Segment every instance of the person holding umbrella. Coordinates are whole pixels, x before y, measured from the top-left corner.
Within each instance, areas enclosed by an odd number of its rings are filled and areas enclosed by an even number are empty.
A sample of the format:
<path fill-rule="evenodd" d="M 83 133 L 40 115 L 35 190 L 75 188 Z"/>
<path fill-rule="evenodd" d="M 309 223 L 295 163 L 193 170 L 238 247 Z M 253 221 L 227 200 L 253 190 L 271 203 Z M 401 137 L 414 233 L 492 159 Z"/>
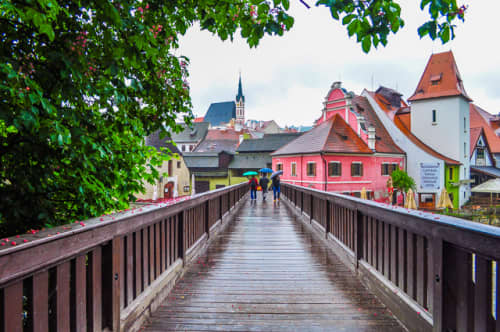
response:
<path fill-rule="evenodd" d="M 262 176 L 259 181 L 259 185 L 260 185 L 262 189 L 262 193 L 263 201 L 265 201 L 268 188 L 269 180 L 266 175 L 266 173 L 270 173 L 274 172 L 270 169 L 268 168 L 264 168 L 259 170 L 262 174 Z"/>
<path fill-rule="evenodd" d="M 279 170 L 281 171 L 274 172 L 271 176 L 271 181 L 272 181 L 271 185 L 273 192 L 274 201 L 278 200 L 279 202 L 280 198 L 280 175 L 283 174 L 283 171 Z"/>

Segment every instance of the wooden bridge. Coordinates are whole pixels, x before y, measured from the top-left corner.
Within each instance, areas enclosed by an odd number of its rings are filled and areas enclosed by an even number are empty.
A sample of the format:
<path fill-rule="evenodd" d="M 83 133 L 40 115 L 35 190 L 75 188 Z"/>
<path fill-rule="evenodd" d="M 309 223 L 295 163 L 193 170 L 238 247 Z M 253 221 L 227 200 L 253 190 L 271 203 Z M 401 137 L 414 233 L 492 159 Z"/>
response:
<path fill-rule="evenodd" d="M 247 186 L 243 184 L 216 190 L 170 206 L 152 205 L 16 238 L 17 246 L 3 246 L 0 253 L 0 331 L 128 331 L 211 330 L 228 331 L 477 331 L 500 331 L 497 285 L 499 281 L 497 261 L 500 257 L 500 229 L 452 218 L 392 207 L 358 199 L 284 184 L 282 202 L 252 202 L 248 199 Z"/>

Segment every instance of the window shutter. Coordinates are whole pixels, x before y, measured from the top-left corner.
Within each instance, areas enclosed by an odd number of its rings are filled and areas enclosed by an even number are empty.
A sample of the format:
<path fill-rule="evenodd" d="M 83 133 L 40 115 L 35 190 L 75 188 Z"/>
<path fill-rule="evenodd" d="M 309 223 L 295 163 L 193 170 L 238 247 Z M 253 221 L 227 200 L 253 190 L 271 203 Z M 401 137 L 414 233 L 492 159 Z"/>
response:
<path fill-rule="evenodd" d="M 342 164 L 340 163 L 338 163 L 338 175 L 341 176 L 342 174 Z"/>
<path fill-rule="evenodd" d="M 361 163 L 359 164 L 360 170 L 360 176 L 363 176 L 363 164 Z"/>
<path fill-rule="evenodd" d="M 352 163 L 351 166 L 351 176 L 354 176 L 355 174 L 355 164 Z"/>

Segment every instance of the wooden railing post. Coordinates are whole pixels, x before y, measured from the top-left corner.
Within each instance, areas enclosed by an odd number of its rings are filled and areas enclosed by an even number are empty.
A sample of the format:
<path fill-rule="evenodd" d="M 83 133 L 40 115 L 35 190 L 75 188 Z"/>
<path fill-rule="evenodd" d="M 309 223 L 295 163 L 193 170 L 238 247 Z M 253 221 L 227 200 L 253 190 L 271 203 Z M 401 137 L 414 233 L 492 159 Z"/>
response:
<path fill-rule="evenodd" d="M 178 250 L 179 256 L 183 261 L 183 265 L 187 264 L 186 263 L 184 258 L 185 254 L 186 246 L 185 244 L 186 240 L 185 230 L 184 219 L 184 212 L 180 212 L 178 216 L 178 224 L 179 228 L 178 233 Z"/>
<path fill-rule="evenodd" d="M 432 264 L 434 275 L 432 279 L 433 285 L 433 304 L 432 302 L 433 309 L 432 313 L 433 319 L 433 332 L 443 332 L 443 242 L 441 238 L 433 237 L 430 244 L 432 255 L 430 256 L 432 260 Z"/>
<path fill-rule="evenodd" d="M 124 276 L 121 275 L 121 263 L 122 261 L 121 256 L 123 256 L 122 237 L 115 237 L 112 241 L 112 279 L 113 277 L 112 286 L 112 331 L 120 331 L 120 318 L 121 284 L 121 280 Z"/>
<path fill-rule="evenodd" d="M 363 242 L 364 235 L 363 232 L 364 232 L 363 225 L 363 215 L 361 211 L 357 210 L 356 211 L 356 219 L 354 223 L 354 239 L 355 243 L 354 244 L 356 263 L 356 267 L 357 269 L 359 265 L 359 261 L 363 258 L 363 246 L 365 245 Z"/>
<path fill-rule="evenodd" d="M 222 196 L 222 195 L 218 197 L 219 205 L 219 219 L 221 222 L 222 225 L 223 213 Z"/>
<path fill-rule="evenodd" d="M 210 200 L 207 200 L 205 203 L 205 211 L 204 215 L 205 221 L 205 231 L 207 235 L 207 238 L 211 237 L 210 236 L 210 223 L 209 218 L 210 214 L 209 211 L 210 203 L 209 205 Z"/>
<path fill-rule="evenodd" d="M 326 240 L 328 237 L 328 233 L 332 232 L 331 231 L 330 214 L 330 201 L 327 199 L 325 199 L 325 236 Z"/>

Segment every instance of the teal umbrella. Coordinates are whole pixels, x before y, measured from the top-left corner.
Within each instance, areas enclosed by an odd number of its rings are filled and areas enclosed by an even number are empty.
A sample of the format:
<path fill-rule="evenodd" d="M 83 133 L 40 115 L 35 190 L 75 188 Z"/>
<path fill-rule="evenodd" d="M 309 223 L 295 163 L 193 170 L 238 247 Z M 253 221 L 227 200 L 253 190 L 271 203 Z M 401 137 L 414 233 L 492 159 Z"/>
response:
<path fill-rule="evenodd" d="M 249 171 L 244 173 L 243 172 L 243 176 L 247 176 L 258 175 L 258 173 L 254 171 Z"/>

